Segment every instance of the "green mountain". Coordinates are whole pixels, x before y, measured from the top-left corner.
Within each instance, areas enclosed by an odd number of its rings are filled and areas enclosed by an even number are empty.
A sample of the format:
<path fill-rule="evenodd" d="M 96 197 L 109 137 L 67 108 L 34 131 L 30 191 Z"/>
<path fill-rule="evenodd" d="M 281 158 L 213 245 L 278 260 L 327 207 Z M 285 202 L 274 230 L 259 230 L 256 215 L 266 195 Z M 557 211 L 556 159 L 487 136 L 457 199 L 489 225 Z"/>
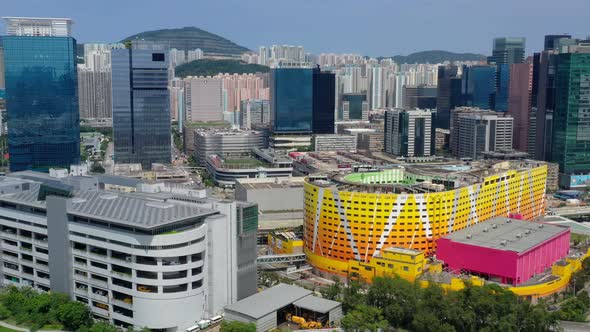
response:
<path fill-rule="evenodd" d="M 270 68 L 266 66 L 255 64 L 248 64 L 242 61 L 236 60 L 224 60 L 202 59 L 189 62 L 176 67 L 175 70 L 175 76 L 184 78 L 188 76 L 213 76 L 221 73 L 238 74 L 261 73 L 265 73 L 270 71 Z"/>
<path fill-rule="evenodd" d="M 398 55 L 392 57 L 395 62 L 401 64 L 406 63 L 410 64 L 417 63 L 431 63 L 429 64 L 441 63 L 445 61 L 478 61 L 485 60 L 486 56 L 480 54 L 468 53 L 457 53 L 445 51 L 437 50 L 432 50 L 430 51 L 424 51 L 410 54 L 406 56 Z"/>
<path fill-rule="evenodd" d="M 181 50 L 193 50 L 199 48 L 206 54 L 227 55 L 239 55 L 251 50 L 236 44 L 229 40 L 217 35 L 195 27 L 185 27 L 177 29 L 164 29 L 142 32 L 125 38 L 121 42 L 131 41 L 136 39 L 163 43 L 167 45 L 171 48 L 175 48 Z"/>

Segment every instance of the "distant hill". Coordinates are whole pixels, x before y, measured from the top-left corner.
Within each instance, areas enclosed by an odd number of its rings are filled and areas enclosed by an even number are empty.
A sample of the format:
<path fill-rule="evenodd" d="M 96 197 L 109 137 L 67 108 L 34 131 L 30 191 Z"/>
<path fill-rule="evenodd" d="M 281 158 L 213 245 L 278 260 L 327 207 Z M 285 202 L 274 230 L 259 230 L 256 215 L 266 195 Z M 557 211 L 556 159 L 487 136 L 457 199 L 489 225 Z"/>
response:
<path fill-rule="evenodd" d="M 175 48 L 181 50 L 193 50 L 199 48 L 206 54 L 225 55 L 239 55 L 251 50 L 236 44 L 229 40 L 217 35 L 195 27 L 185 27 L 177 29 L 165 29 L 142 32 L 128 37 L 122 40 L 123 43 L 129 41 L 140 39 L 151 41 L 159 42 L 167 44 L 171 48 Z"/>
<path fill-rule="evenodd" d="M 266 66 L 255 64 L 248 64 L 242 61 L 236 60 L 224 60 L 202 59 L 189 62 L 176 67 L 175 70 L 175 76 L 183 78 L 189 76 L 213 76 L 222 73 L 236 74 L 263 73 L 269 72 L 270 68 Z"/>
<path fill-rule="evenodd" d="M 395 62 L 399 64 L 408 63 L 408 64 L 417 63 L 428 63 L 432 64 L 437 63 L 441 63 L 445 61 L 476 61 L 485 60 L 486 56 L 480 54 L 468 53 L 457 53 L 445 51 L 437 50 L 430 51 L 424 51 L 415 53 L 405 56 L 398 55 L 392 57 Z"/>

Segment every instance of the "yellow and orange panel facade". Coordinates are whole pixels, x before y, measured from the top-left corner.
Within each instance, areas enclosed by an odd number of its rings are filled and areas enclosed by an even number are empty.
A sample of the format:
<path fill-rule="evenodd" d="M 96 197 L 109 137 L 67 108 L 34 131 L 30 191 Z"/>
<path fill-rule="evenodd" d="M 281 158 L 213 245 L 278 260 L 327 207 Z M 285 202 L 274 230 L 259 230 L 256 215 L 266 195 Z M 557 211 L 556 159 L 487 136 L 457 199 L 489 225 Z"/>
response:
<path fill-rule="evenodd" d="M 386 249 L 392 247 L 418 250 L 430 257 L 436 253 L 436 240 L 452 232 L 498 216 L 509 216 L 513 218 L 531 220 L 544 215 L 547 166 L 536 162 L 519 161 L 493 164 L 482 163 L 478 166 L 468 165 L 424 165 L 358 173 L 337 173 L 326 175 L 310 175 L 304 182 L 304 249 L 309 263 L 319 272 L 349 277 L 351 273 L 359 271 L 368 264 L 374 267 L 373 272 L 357 273 L 364 279 L 380 270 L 378 260 L 394 257 Z M 393 271 L 401 276 L 411 271 Z M 406 265 L 417 269 L 422 264 Z M 414 271 L 407 276 L 419 274 Z M 384 266 L 382 271 L 391 271 Z"/>

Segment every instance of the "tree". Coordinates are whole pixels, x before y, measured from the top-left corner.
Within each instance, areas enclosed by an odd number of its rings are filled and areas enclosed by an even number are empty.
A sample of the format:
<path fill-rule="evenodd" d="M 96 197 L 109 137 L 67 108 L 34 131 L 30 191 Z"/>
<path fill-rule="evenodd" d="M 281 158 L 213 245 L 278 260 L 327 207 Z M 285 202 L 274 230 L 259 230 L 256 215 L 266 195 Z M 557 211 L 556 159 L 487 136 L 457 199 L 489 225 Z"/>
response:
<path fill-rule="evenodd" d="M 388 328 L 388 324 L 384 317 L 381 309 L 363 304 L 357 306 L 342 318 L 341 323 L 342 328 L 346 331 L 357 331 L 361 332 L 370 331 L 376 331 L 379 329 L 384 329 Z"/>
<path fill-rule="evenodd" d="M 339 299 L 341 295 L 342 289 L 342 285 L 339 279 L 335 278 L 333 279 L 334 283 L 327 287 L 320 290 L 320 292 L 324 298 L 335 301 Z"/>
<path fill-rule="evenodd" d="M 91 165 L 90 172 L 95 173 L 101 173 L 101 174 L 105 173 L 105 169 L 104 168 L 100 163 L 96 162 L 95 162 Z"/>
<path fill-rule="evenodd" d="M 223 321 L 221 327 L 221 332 L 256 332 L 256 325 L 253 323 L 246 323 L 235 321 Z"/>
<path fill-rule="evenodd" d="M 87 306 L 79 302 L 72 302 L 74 301 L 61 305 L 58 310 L 57 315 L 58 321 L 63 325 L 65 329 L 70 330 L 76 330 L 84 326 L 90 325 L 92 321 L 90 313 Z"/>
<path fill-rule="evenodd" d="M 362 289 L 361 285 L 358 281 L 352 280 L 348 284 L 343 290 L 342 295 L 343 309 L 345 313 L 352 309 L 361 304 L 365 304 L 365 297 L 363 293 L 361 293 L 361 289 Z"/>

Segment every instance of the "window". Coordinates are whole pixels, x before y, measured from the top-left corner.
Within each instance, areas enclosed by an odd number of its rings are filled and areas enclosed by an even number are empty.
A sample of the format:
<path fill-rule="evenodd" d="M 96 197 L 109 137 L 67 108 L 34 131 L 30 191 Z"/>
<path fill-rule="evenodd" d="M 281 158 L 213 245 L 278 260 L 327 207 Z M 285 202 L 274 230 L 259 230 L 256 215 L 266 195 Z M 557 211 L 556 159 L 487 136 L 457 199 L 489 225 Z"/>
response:
<path fill-rule="evenodd" d="M 164 62 L 165 60 L 165 54 L 163 53 L 152 53 L 152 61 L 157 62 Z"/>

